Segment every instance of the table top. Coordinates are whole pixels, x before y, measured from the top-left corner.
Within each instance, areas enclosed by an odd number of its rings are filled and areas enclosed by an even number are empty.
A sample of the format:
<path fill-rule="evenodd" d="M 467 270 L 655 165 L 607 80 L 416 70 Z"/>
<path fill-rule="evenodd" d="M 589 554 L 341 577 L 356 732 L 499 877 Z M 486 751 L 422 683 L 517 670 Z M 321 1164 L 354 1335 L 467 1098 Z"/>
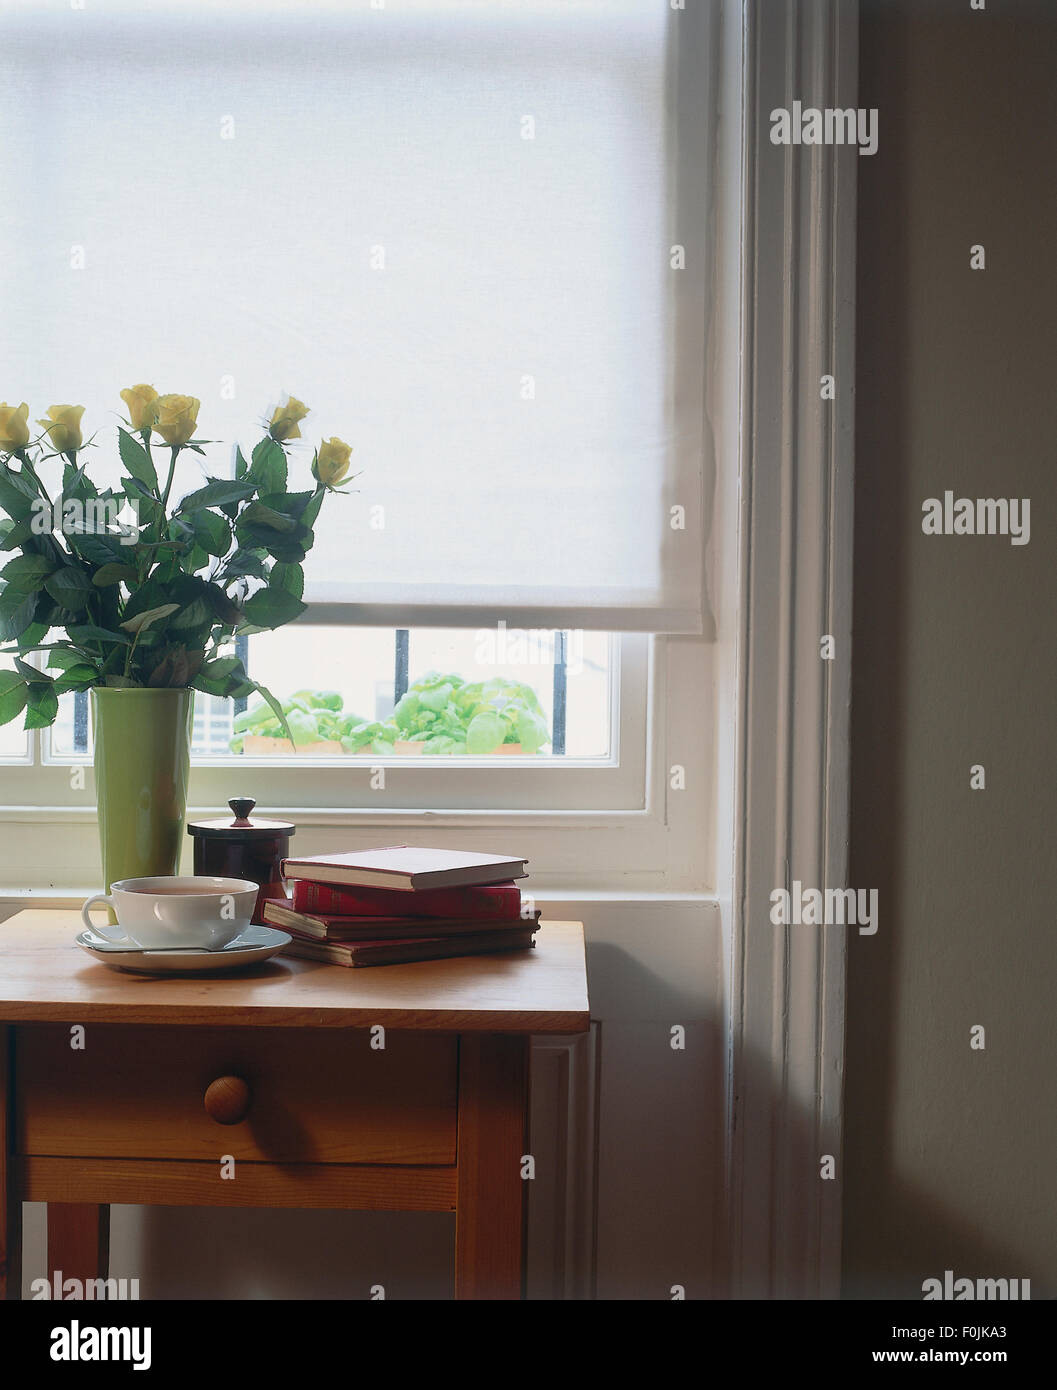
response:
<path fill-rule="evenodd" d="M 83 926 L 77 911 L 34 909 L 21 911 L 0 926 L 0 1022 L 101 1022 L 221 1026 L 362 1027 L 376 1024 L 409 1030 L 559 1034 L 584 1032 L 590 1024 L 582 924 L 566 922 L 542 923 L 533 950 L 354 969 L 278 955 L 245 972 L 192 976 L 144 976 L 114 970 L 95 960 L 73 941 Z"/>

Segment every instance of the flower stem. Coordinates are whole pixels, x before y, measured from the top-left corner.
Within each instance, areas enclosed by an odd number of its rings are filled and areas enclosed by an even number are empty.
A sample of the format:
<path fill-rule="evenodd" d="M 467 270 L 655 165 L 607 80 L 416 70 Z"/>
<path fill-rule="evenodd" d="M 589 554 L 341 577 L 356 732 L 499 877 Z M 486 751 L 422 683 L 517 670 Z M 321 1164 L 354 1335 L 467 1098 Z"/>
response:
<path fill-rule="evenodd" d="M 140 630 L 136 630 L 138 631 L 133 635 L 133 639 L 127 650 L 123 676 L 128 679 L 133 654 L 140 634 Z"/>
<path fill-rule="evenodd" d="M 161 501 L 161 507 L 162 513 L 161 522 L 164 523 L 166 519 L 166 515 L 165 511 L 168 501 L 174 477 L 176 462 L 180 449 L 179 445 L 171 446 L 171 458 L 169 470 L 164 492 Z"/>

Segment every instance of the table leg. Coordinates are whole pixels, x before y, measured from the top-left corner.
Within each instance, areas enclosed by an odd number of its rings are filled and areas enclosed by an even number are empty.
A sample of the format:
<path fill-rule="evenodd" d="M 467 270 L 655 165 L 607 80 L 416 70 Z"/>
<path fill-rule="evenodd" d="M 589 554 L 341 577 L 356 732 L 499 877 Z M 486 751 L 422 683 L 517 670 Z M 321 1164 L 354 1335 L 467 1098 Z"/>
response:
<path fill-rule="evenodd" d="M 47 1220 L 48 1278 L 54 1280 L 57 1271 L 61 1271 L 61 1281 L 74 1278 L 81 1282 L 83 1292 L 88 1280 L 105 1280 L 108 1274 L 110 1209 L 108 1205 L 61 1203 L 47 1203 Z"/>
<path fill-rule="evenodd" d="M 13 1078 L 14 1072 L 14 1029 L 8 1025 L 0 1025 L 0 1299 L 18 1300 L 21 1296 L 21 1195 L 16 1174 L 15 1151 Z"/>
<path fill-rule="evenodd" d="M 529 1043 L 527 1036 L 461 1035 L 459 1049 L 455 1287 L 456 1299 L 517 1299 L 523 1297 L 524 1215 L 527 1183 L 521 1176 L 526 1137 Z"/>

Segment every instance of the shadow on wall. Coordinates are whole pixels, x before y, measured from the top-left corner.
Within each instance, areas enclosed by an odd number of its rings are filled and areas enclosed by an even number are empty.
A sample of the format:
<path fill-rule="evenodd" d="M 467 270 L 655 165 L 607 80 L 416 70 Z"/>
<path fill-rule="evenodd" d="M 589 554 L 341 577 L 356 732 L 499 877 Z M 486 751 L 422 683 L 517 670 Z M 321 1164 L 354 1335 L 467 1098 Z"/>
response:
<path fill-rule="evenodd" d="M 1057 36 L 1053 4 L 1016 0 L 975 14 L 960 0 L 862 0 L 860 101 L 882 109 L 882 147 L 859 169 L 859 224 L 851 882 L 880 889 L 883 918 L 878 937 L 849 946 L 845 1129 L 844 1293 L 848 1298 L 918 1297 L 925 1277 L 1030 1278 L 1033 1300 L 1057 1297 L 1052 1186 L 1054 1120 L 1052 1006 L 1057 980 L 1053 933 L 1053 728 L 1052 555 L 1041 536 L 1020 550 L 996 538 L 922 537 L 921 502 L 949 487 L 970 496 L 1031 495 L 1034 515 L 1054 515 L 1053 308 L 1057 295 L 1051 246 L 1056 204 L 1051 182 L 1040 186 L 1036 175 L 1054 140 L 1052 78 Z M 969 1026 L 986 1022 L 989 1052 L 969 1052 Z M 969 270 L 969 245 L 987 243 L 987 274 Z M 968 790 L 972 764 L 987 764 L 987 792 Z M 1009 102 L 980 101 L 984 90 L 1017 92 Z"/>
<path fill-rule="evenodd" d="M 890 1251 L 888 1258 L 866 1264 L 845 1262 L 841 1297 L 848 1299 L 923 1301 L 925 1280 L 932 1278 L 943 1280 L 946 1269 L 956 1277 L 1029 1280 L 1032 1300 L 1054 1297 L 1056 1291 L 1047 1283 L 1045 1272 L 1028 1262 L 1012 1248 L 981 1233 L 980 1213 L 969 1208 L 961 1210 L 897 1177 L 888 1169 L 885 1158 L 887 1143 L 884 1120 L 879 1122 L 844 1139 L 860 1150 L 874 1151 L 883 1174 L 884 1196 L 858 1236 L 871 1249 Z M 792 1111 L 789 1128 L 790 1150 L 801 1157 L 804 1185 L 823 1181 L 811 1116 L 802 1108 Z M 744 1085 L 773 1086 L 770 1066 L 756 1054 L 747 1060 Z M 772 1275 L 766 1267 L 746 1273 L 745 1297 L 767 1297 Z M 776 1120 L 782 1096 L 774 1089 Z M 836 1180 L 832 1184 L 835 1201 L 842 1196 Z M 991 1179 L 997 1184 L 1007 1180 L 999 1172 Z M 785 1218 L 790 1225 L 798 1219 L 795 1211 Z"/>

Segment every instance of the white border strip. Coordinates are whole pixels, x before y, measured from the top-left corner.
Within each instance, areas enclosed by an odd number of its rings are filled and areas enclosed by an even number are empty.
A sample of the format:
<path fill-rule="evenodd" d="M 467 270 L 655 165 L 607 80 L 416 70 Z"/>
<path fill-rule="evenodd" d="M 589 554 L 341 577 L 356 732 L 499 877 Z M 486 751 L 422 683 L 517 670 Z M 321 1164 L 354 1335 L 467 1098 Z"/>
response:
<path fill-rule="evenodd" d="M 785 5 L 745 0 L 745 255 L 741 634 L 734 903 L 730 950 L 728 1131 L 731 1292 L 736 1297 L 791 1298 L 838 1296 L 840 1279 L 841 1129 L 843 1102 L 845 928 L 775 927 L 769 919 L 770 893 L 795 878 L 819 888 L 844 886 L 847 866 L 853 505 L 855 191 L 857 150 L 822 146 L 775 148 L 769 141 L 769 112 L 797 100 L 820 108 L 856 105 L 858 0 L 791 0 Z M 836 376 L 836 400 L 820 401 L 820 376 Z M 820 1180 L 821 1155 L 835 1158 L 837 1180 Z M 836 660 L 820 660 L 821 635 L 835 638 Z"/>

